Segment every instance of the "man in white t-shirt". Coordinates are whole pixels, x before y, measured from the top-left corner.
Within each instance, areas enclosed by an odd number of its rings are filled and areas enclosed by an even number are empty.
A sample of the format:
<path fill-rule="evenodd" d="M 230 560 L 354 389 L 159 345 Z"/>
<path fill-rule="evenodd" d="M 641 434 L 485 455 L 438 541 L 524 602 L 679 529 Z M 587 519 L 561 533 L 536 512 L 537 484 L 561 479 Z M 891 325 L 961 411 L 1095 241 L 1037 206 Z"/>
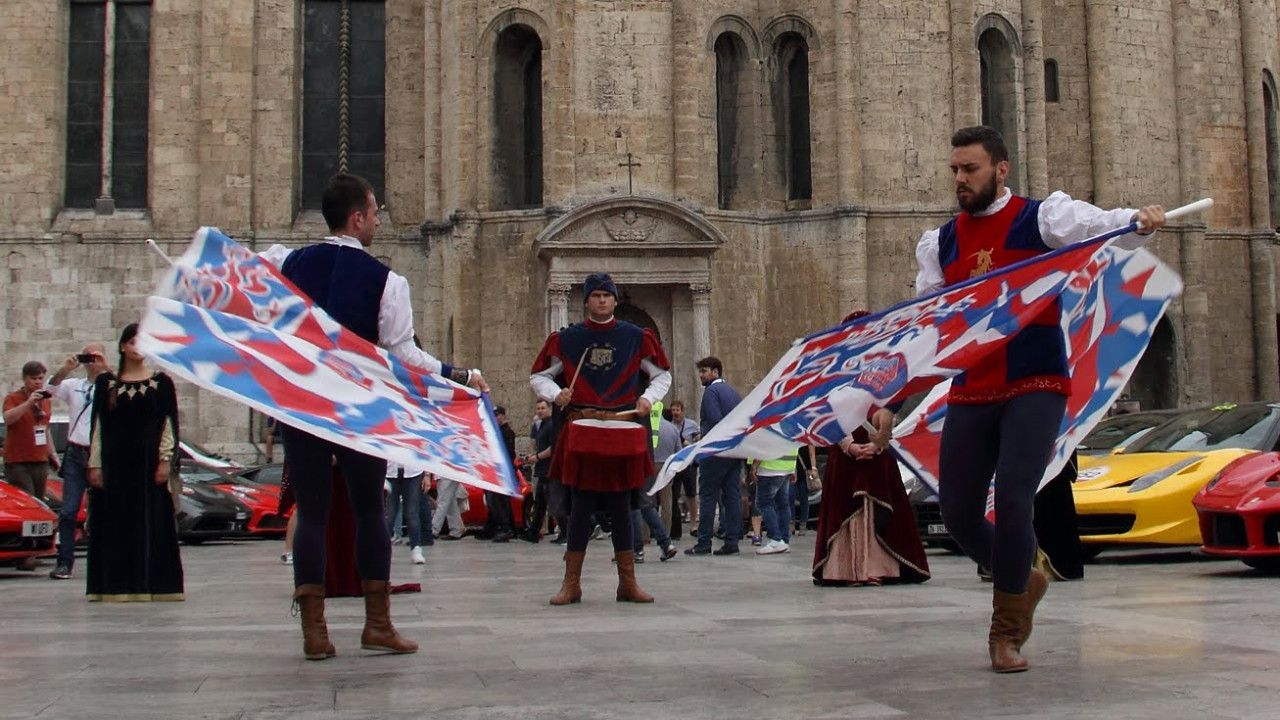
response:
<path fill-rule="evenodd" d="M 66 448 L 62 459 L 61 472 L 63 492 L 58 524 L 58 545 L 56 566 L 49 577 L 58 580 L 70 579 L 75 558 L 75 542 L 76 522 L 87 486 L 86 472 L 89 448 L 93 390 L 96 377 L 109 370 L 105 357 L 105 345 L 95 342 L 85 345 L 80 354 L 69 356 L 49 381 L 53 396 L 67 407 L 69 422 Z M 71 378 L 67 376 L 78 367 L 84 367 L 86 378 Z"/>

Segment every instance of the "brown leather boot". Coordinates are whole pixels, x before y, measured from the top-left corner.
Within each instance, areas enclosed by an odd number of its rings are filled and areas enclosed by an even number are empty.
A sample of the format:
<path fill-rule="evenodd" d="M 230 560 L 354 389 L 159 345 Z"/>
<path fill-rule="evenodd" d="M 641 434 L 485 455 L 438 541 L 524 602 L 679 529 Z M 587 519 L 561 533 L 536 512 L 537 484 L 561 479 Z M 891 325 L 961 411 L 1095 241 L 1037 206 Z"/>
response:
<path fill-rule="evenodd" d="M 336 649 L 329 639 L 324 612 L 325 591 L 323 585 L 313 584 L 304 584 L 296 588 L 293 598 L 299 609 L 304 643 L 304 657 L 308 660 L 324 660 L 336 655 Z"/>
<path fill-rule="evenodd" d="M 641 590 L 635 578 L 635 556 L 633 550 L 617 551 L 615 556 L 619 581 L 616 598 L 620 602 L 650 603 L 654 602 L 654 597 Z"/>
<path fill-rule="evenodd" d="M 585 551 L 565 551 L 564 560 L 566 565 L 565 574 L 559 593 L 551 598 L 549 602 L 554 606 L 561 606 L 580 602 L 582 594 L 580 584 L 581 572 L 585 556 Z"/>
<path fill-rule="evenodd" d="M 1019 629 L 1019 633 L 1015 645 L 1019 652 L 1031 634 L 1034 612 L 1046 593 L 1050 581 L 1049 576 L 1039 569 L 1033 568 L 1028 579 L 1027 590 L 1027 610 L 1024 623 Z"/>
<path fill-rule="evenodd" d="M 1012 594 L 993 590 L 993 611 L 989 639 L 989 651 L 992 668 L 997 673 L 1021 672 L 1027 670 L 1027 661 L 1020 654 L 1019 638 L 1023 627 L 1030 625 L 1025 619 L 1028 614 L 1028 593 Z"/>
<path fill-rule="evenodd" d="M 403 637 L 395 630 L 390 618 L 389 585 L 387 581 L 363 580 L 362 586 L 365 603 L 366 620 L 361 638 L 361 648 L 368 650 L 374 650 L 398 654 L 407 654 L 414 653 L 419 649 L 417 644 Z"/>

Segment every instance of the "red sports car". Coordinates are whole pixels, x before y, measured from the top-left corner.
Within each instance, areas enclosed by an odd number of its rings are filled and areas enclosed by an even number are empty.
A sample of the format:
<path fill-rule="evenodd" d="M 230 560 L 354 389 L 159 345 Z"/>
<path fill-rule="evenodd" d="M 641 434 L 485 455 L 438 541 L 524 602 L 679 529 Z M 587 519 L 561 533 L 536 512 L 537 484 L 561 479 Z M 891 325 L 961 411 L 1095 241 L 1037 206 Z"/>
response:
<path fill-rule="evenodd" d="M 1253 568 L 1269 571 L 1280 571 L 1280 452 L 1263 452 L 1239 458 L 1222 469 L 1193 499 L 1204 544 L 1202 550 L 1207 554 L 1237 558 Z"/>
<path fill-rule="evenodd" d="M 247 481 L 237 475 L 225 474 L 222 470 L 203 466 L 184 460 L 180 468 L 185 482 L 202 483 L 211 488 L 232 495 L 252 511 L 246 528 L 251 536 L 284 537 L 291 512 L 282 515 L 277 513 L 281 491 L 280 487 Z"/>
<path fill-rule="evenodd" d="M 516 498 L 506 497 L 512 503 L 513 515 L 517 531 L 527 528 L 531 518 L 533 509 L 532 488 L 526 481 L 523 474 L 518 469 L 516 475 L 520 491 L 520 497 Z M 483 489 L 465 484 L 468 498 L 467 503 L 469 508 L 462 513 L 463 524 L 467 527 L 472 528 L 484 526 L 488 518 L 488 509 L 485 502 Z"/>
<path fill-rule="evenodd" d="M 54 539 L 57 523 L 57 516 L 45 504 L 18 488 L 0 481 L 0 565 L 17 565 L 30 558 L 48 557 L 55 554 Z"/>

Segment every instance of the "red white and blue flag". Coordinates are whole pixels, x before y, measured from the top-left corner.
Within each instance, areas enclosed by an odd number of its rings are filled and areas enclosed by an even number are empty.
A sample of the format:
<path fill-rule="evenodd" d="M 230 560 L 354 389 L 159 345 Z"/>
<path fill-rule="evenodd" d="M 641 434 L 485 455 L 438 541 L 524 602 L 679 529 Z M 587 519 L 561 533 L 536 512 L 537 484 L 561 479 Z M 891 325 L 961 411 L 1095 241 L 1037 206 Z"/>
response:
<path fill-rule="evenodd" d="M 1072 391 L 1051 460 L 1042 479 L 1041 487 L 1059 474 L 1084 436 L 1101 420 L 1127 384 L 1171 300 L 1181 292 L 1182 283 L 1174 272 L 1146 250 L 1127 251 L 1110 245 L 1101 251 L 1110 257 L 1089 286 L 1069 284 L 1062 294 L 1062 325 L 1066 339 Z M 950 381 L 939 384 L 895 427 L 893 445 L 898 455 L 929 486 L 937 492 L 940 438 L 945 422 Z"/>
<path fill-rule="evenodd" d="M 665 485 L 676 472 L 706 456 L 780 457 L 800 444 L 835 445 L 849 432 L 863 423 L 872 408 L 893 404 L 951 378 L 1002 347 L 1060 296 L 1068 322 L 1073 358 L 1089 338 L 1111 337 L 1116 329 L 1147 339 L 1156 319 L 1182 287 L 1175 274 L 1148 253 L 1126 251 L 1112 246 L 1110 240 L 1137 229 L 1131 225 L 843 324 L 797 340 L 759 384 L 704 438 L 667 459 L 653 491 Z M 1106 386 L 1122 385 L 1146 342 L 1127 360 L 1111 346 L 1097 343 L 1078 357 L 1078 366 L 1093 363 Z M 1072 404 L 1072 412 L 1096 420 L 1107 407 L 1088 394 L 1098 381 L 1080 377 L 1089 386 Z M 1111 314 L 1123 296 L 1132 296 L 1158 309 L 1154 316 L 1132 312 Z M 1106 293 L 1091 290 L 1102 280 Z"/>
<path fill-rule="evenodd" d="M 515 496 L 519 494 L 515 471 L 503 445 L 488 397 L 426 370 L 410 366 L 338 324 L 281 275 L 277 268 L 215 229 L 200 228 L 187 252 L 176 262 L 149 301 L 138 335 L 139 349 L 166 370 L 201 387 L 243 403 L 290 426 L 353 449 L 478 487 Z"/>

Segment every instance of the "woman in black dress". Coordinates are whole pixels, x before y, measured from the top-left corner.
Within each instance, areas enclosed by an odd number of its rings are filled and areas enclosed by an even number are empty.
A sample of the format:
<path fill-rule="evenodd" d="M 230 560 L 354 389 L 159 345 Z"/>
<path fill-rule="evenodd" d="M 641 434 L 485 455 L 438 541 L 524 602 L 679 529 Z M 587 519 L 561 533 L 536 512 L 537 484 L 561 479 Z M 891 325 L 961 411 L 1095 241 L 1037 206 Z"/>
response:
<path fill-rule="evenodd" d="M 168 375 L 150 370 L 136 346 L 137 323 L 124 328 L 118 346 L 121 358 L 118 374 L 101 374 L 94 387 L 89 468 L 89 535 L 87 595 L 91 601 L 183 600 L 183 574 L 179 552 L 173 499 L 168 482 L 172 473 L 176 477 L 178 425 L 176 391 Z"/>

